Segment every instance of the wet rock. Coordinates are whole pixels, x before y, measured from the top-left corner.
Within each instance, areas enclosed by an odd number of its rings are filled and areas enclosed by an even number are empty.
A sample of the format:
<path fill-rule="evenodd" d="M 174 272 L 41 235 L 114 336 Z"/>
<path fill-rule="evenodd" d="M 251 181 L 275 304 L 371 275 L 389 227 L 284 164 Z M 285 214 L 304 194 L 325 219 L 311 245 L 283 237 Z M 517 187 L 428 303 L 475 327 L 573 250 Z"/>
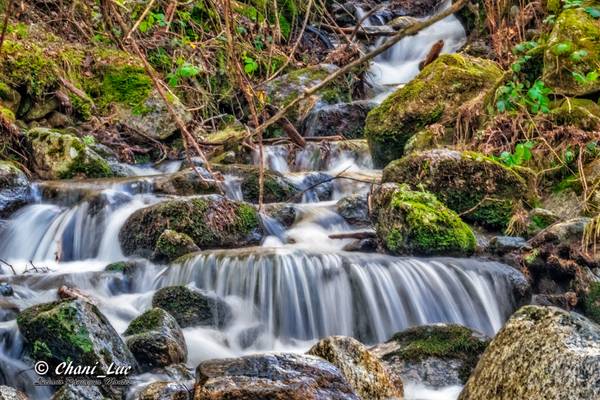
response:
<path fill-rule="evenodd" d="M 80 386 L 68 384 L 61 386 L 59 390 L 53 395 L 52 400 L 105 400 L 107 397 L 103 395 L 103 394 L 99 387 L 95 386 Z"/>
<path fill-rule="evenodd" d="M 138 362 L 143 371 L 179 363 L 185 363 L 187 359 L 187 349 L 184 337 L 180 327 L 176 320 L 164 310 L 160 308 L 152 308 L 133 320 L 128 327 L 124 334 L 127 345 Z"/>
<path fill-rule="evenodd" d="M 240 178 L 242 195 L 244 200 L 253 203 L 258 203 L 259 197 L 259 169 L 257 166 L 236 164 L 234 165 L 222 165 L 214 166 L 214 169 L 223 174 L 228 174 L 236 176 Z M 276 203 L 290 201 L 288 200 L 299 191 L 285 179 L 282 174 L 275 171 L 265 170 L 264 175 L 263 198 L 265 203 Z"/>
<path fill-rule="evenodd" d="M 236 358 L 212 360 L 203 362 L 198 365 L 196 372 L 195 400 L 210 399 L 214 400 L 237 399 L 260 399 L 313 400 L 359 400 L 358 395 L 354 392 L 341 373 L 335 366 L 318 357 L 295 354 L 265 354 Z"/>
<path fill-rule="evenodd" d="M 184 384 L 177 382 L 164 382 L 160 381 L 158 382 L 154 382 L 145 387 L 138 395 L 135 399 L 139 400 L 187 400 L 191 398 L 190 390 Z"/>
<path fill-rule="evenodd" d="M 591 399 L 600 397 L 600 327 L 578 314 L 551 307 L 526 306 L 514 314 L 488 346 L 460 396 L 460 400 L 532 399 Z"/>
<path fill-rule="evenodd" d="M 495 88 L 495 83 L 502 77 L 502 71 L 491 61 L 456 54 L 442 56 L 422 70 L 416 78 L 390 96 L 380 105 L 369 112 L 365 126 L 365 131 L 375 166 L 380 168 L 403 155 L 406 143 L 413 135 L 430 125 L 444 121 L 454 121 L 460 106 Z M 453 85 L 447 85 L 450 80 Z"/>
<path fill-rule="evenodd" d="M 479 224 L 490 229 L 502 230 L 506 228 L 517 204 L 531 196 L 523 178 L 514 171 L 481 154 L 473 152 L 461 152 L 444 149 L 439 149 L 412 154 L 391 163 L 384 169 L 382 182 L 392 182 L 407 183 L 414 187 L 421 186 L 436 195 L 438 199 L 451 209 L 462 215 L 465 220 Z"/>
<path fill-rule="evenodd" d="M 69 179 L 77 177 L 94 178 L 111 177 L 113 173 L 107 161 L 86 145 L 82 140 L 75 136 L 55 130 L 40 128 L 28 130 L 27 137 L 32 145 L 34 170 L 42 179 Z"/>
<path fill-rule="evenodd" d="M 212 296 L 198 290 L 191 289 L 184 286 L 173 286 L 159 289 L 154 295 L 152 302 L 152 306 L 162 308 L 172 315 L 182 328 L 193 326 L 214 326 L 222 328 L 228 324 L 232 318 L 232 313 L 230 307 L 221 299 L 215 296 Z"/>
<path fill-rule="evenodd" d="M 524 238 L 520 237 L 506 236 L 496 236 L 491 239 L 489 244 L 488 249 L 491 253 L 501 256 L 513 251 L 516 251 L 528 246 L 528 245 Z"/>
<path fill-rule="evenodd" d="M 5 282 L 1 282 L 3 283 L 0 283 L 0 295 L 5 297 L 12 296 L 14 293 L 13 289 L 11 285 Z"/>
<path fill-rule="evenodd" d="M 165 260 L 167 263 L 175 260 L 183 255 L 200 251 L 200 249 L 188 235 L 179 233 L 172 230 L 167 229 L 159 236 L 154 253 L 154 259 L 159 260 Z"/>
<path fill-rule="evenodd" d="M 299 189 L 303 191 L 303 196 L 297 196 L 292 200 L 306 202 L 307 200 L 310 202 L 326 201 L 330 200 L 333 194 L 333 182 L 330 175 L 319 171 L 307 173 L 304 177 L 301 182 L 296 184 Z"/>
<path fill-rule="evenodd" d="M 339 200 L 336 204 L 336 210 L 348 223 L 359 226 L 363 226 L 370 225 L 371 221 L 370 220 L 368 206 L 368 199 L 366 194 L 356 194 L 347 196 Z"/>
<path fill-rule="evenodd" d="M 341 336 L 331 336 L 321 340 L 310 349 L 307 354 L 323 358 L 337 367 L 357 394 L 363 399 L 381 400 L 386 399 L 403 399 L 403 386 L 400 380 L 393 382 L 385 368 L 377 358 L 362 344 L 353 338 Z"/>
<path fill-rule="evenodd" d="M 208 173 L 204 174 L 200 168 L 199 171 L 202 175 L 202 179 L 194 169 L 189 168 L 172 174 L 164 175 L 155 178 L 153 181 L 154 192 L 158 193 L 181 196 L 187 196 L 205 194 L 213 194 L 218 192 L 218 188 L 212 177 Z"/>
<path fill-rule="evenodd" d="M 372 197 L 372 219 L 375 225 L 377 235 L 385 249 L 394 254 L 419 255 L 449 254 L 462 255 L 468 255 L 474 253 L 476 242 L 475 237 L 472 231 L 460 218 L 457 214 L 447 208 L 431 193 L 413 191 L 406 185 L 386 184 L 377 188 Z"/>
<path fill-rule="evenodd" d="M 106 372 L 108 367 L 112 363 L 117 367 L 131 367 L 134 372 L 137 368 L 137 364 L 132 354 L 106 318 L 95 306 L 80 299 L 74 299 L 42 304 L 25 309 L 17 317 L 18 327 L 25 340 L 32 358 L 36 360 L 46 360 L 52 365 L 71 360 L 74 364 L 89 365 L 98 365 L 98 370 Z"/>
<path fill-rule="evenodd" d="M 569 96 L 581 96 L 591 94 L 600 90 L 600 80 L 590 81 L 581 84 L 575 79 L 574 72 L 584 76 L 589 72 L 595 70 L 600 60 L 600 25 L 595 18 L 585 11 L 583 7 L 565 9 L 557 18 L 547 42 L 544 58 L 544 65 L 543 80 L 546 85 L 552 88 L 554 93 Z M 583 49 L 587 54 L 581 59 L 575 59 L 569 54 Z M 564 51 L 565 45 L 569 47 Z"/>
<path fill-rule="evenodd" d="M 343 250 L 351 252 L 375 252 L 378 247 L 378 243 L 376 239 L 370 238 L 365 239 L 355 240 L 354 241 L 344 246 Z"/>
<path fill-rule="evenodd" d="M 139 268 L 143 267 L 143 264 L 141 262 L 129 260 L 124 261 L 120 261 L 112 263 L 106 266 L 104 270 L 107 272 L 115 272 L 122 273 L 127 276 L 133 276 Z"/>
<path fill-rule="evenodd" d="M 29 202 L 31 193 L 29 180 L 25 174 L 11 162 L 5 161 L 0 161 L 0 218 L 5 218 L 21 207 Z"/>
<path fill-rule="evenodd" d="M 288 203 L 272 203 L 270 204 L 266 204 L 264 210 L 266 214 L 270 217 L 274 219 L 284 227 L 288 228 L 295 222 L 298 214 L 298 210 L 295 206 Z"/>
<path fill-rule="evenodd" d="M 437 388 L 454 385 L 463 385 L 471 373 L 489 342 L 489 338 L 468 328 L 458 325 L 435 324 L 411 328 L 396 334 L 388 341 L 374 346 L 370 350 L 379 357 L 394 379 L 400 379 Z"/>
<path fill-rule="evenodd" d="M 199 248 L 205 249 L 231 247 L 239 247 L 255 243 L 259 240 L 261 231 L 257 210 L 249 204 L 229 200 L 221 196 L 211 196 L 172 200 L 165 201 L 137 211 L 127 219 L 119 234 L 119 239 L 125 255 L 137 254 L 143 257 L 150 257 L 156 247 L 159 237 L 165 230 L 169 229 L 189 236 Z"/>
<path fill-rule="evenodd" d="M 14 388 L 7 386 L 2 385 L 1 387 L 0 385 L 0 400 L 28 400 L 28 397 L 23 393 Z"/>
<path fill-rule="evenodd" d="M 350 103 L 341 103 L 314 108 L 306 118 L 304 124 L 303 135 L 307 137 L 316 137 L 340 135 L 348 139 L 358 139 L 364 137 L 364 125 L 368 112 L 374 107 L 374 103 L 366 101 L 357 101 Z"/>

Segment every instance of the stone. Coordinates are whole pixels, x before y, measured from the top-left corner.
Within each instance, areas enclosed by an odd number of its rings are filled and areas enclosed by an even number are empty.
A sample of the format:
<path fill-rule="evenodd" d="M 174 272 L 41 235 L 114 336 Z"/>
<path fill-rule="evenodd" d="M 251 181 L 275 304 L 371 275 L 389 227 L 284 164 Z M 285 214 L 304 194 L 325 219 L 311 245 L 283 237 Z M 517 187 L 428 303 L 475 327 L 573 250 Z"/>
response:
<path fill-rule="evenodd" d="M 323 106 L 314 108 L 309 114 L 304 121 L 303 137 L 314 137 L 333 136 L 340 135 L 347 139 L 361 139 L 364 135 L 364 126 L 367 114 L 374 107 L 374 103 L 366 101 L 357 101 L 349 103 L 341 103 Z"/>
<path fill-rule="evenodd" d="M 69 384 L 65 384 L 53 395 L 52 400 L 104 400 L 107 398 L 102 392 L 98 386 L 81 386 Z"/>
<path fill-rule="evenodd" d="M 29 202 L 31 195 L 31 186 L 28 178 L 21 170 L 12 163 L 8 161 L 0 161 L 0 218 L 5 218 L 9 216 L 18 209 Z"/>
<path fill-rule="evenodd" d="M 182 328 L 193 326 L 213 326 L 222 328 L 231 322 L 233 317 L 231 309 L 222 299 L 197 290 L 191 289 L 184 286 L 172 286 L 159 289 L 154 295 L 152 301 L 152 306 L 162 308 L 175 318 Z"/>
<path fill-rule="evenodd" d="M 332 336 L 320 340 L 307 353 L 327 360 L 338 368 L 360 398 L 373 400 L 396 399 L 401 400 L 403 396 L 403 386 L 401 381 L 397 380 L 393 382 L 382 363 L 361 343 L 351 337 L 337 336 Z"/>
<path fill-rule="evenodd" d="M 152 308 L 141 315 L 132 321 L 124 333 L 126 343 L 132 353 L 138 362 L 142 371 L 148 371 L 156 368 L 165 367 L 173 364 L 184 363 L 187 361 L 187 349 L 184 337 L 180 327 L 176 320 L 166 311 L 160 308 Z"/>
<path fill-rule="evenodd" d="M 370 221 L 368 205 L 368 199 L 366 194 L 356 194 L 347 196 L 339 200 L 336 204 L 336 211 L 350 224 L 358 226 L 365 226 L 370 225 L 371 221 Z"/>
<path fill-rule="evenodd" d="M 482 154 L 467 151 L 463 152 L 446 149 L 437 149 L 412 154 L 391 163 L 383 170 L 382 182 L 391 182 L 406 183 L 414 187 L 421 187 L 437 196 L 437 198 L 449 208 L 458 213 L 468 222 L 472 222 L 493 230 L 505 230 L 517 205 L 532 197 L 524 179 L 517 172 Z"/>
<path fill-rule="evenodd" d="M 154 382 L 148 385 L 137 395 L 136 400 L 190 400 L 190 393 L 188 388 L 184 384 L 177 382 L 169 382 L 157 381 L 159 382 Z"/>
<path fill-rule="evenodd" d="M 437 388 L 455 385 L 463 385 L 466 381 L 475 367 L 481 355 L 489 343 L 490 339 L 484 335 L 463 326 L 452 324 L 436 324 L 410 328 L 394 335 L 389 341 L 377 345 L 371 348 L 371 352 L 380 358 L 394 379 L 407 381 Z"/>
<path fill-rule="evenodd" d="M 20 312 L 17 318 L 18 327 L 25 340 L 30 356 L 36 360 L 44 360 L 52 365 L 71 360 L 74 364 L 93 365 L 97 363 L 98 371 L 106 372 L 111 362 L 116 367 L 131 367 L 132 372 L 137 370 L 137 364 L 134 357 L 120 337 L 105 317 L 96 306 L 81 299 L 71 299 L 35 305 Z"/>
<path fill-rule="evenodd" d="M 175 260 L 183 255 L 200 251 L 200 249 L 188 235 L 167 229 L 159 237 L 155 248 L 154 257 L 155 260 L 165 260 L 167 263 Z"/>
<path fill-rule="evenodd" d="M 198 172 L 202 175 L 202 179 L 194 169 L 189 168 L 170 174 L 162 175 L 155 177 L 152 181 L 154 192 L 168 195 L 187 196 L 218 193 L 219 189 L 217 185 L 207 172 L 198 167 Z"/>
<path fill-rule="evenodd" d="M 486 349 L 458 400 L 542 399 L 589 399 L 600 398 L 600 327 L 577 313 L 569 312 L 553 307 L 526 306 L 522 308 L 511 317 Z"/>
<path fill-rule="evenodd" d="M 198 247 L 202 249 L 237 247 L 257 243 L 260 238 L 262 232 L 257 211 L 253 206 L 245 203 L 232 201 L 217 195 L 197 197 L 184 199 L 168 200 L 136 211 L 126 221 L 119 234 L 119 238 L 124 254 L 128 256 L 134 254 L 144 257 L 150 257 L 154 251 L 159 238 L 165 230 L 169 229 L 189 236 Z"/>
<path fill-rule="evenodd" d="M 487 94 L 491 95 L 503 73 L 494 62 L 463 55 L 454 54 L 452 55 L 442 55 L 432 63 L 423 69 L 415 79 L 392 94 L 380 105 L 369 112 L 365 126 L 365 135 L 368 140 L 375 167 L 382 168 L 390 162 L 403 156 L 405 145 L 414 134 L 426 128 L 430 125 L 446 121 L 453 127 L 460 106 L 472 101 L 482 101 Z"/>
<path fill-rule="evenodd" d="M 516 251 L 528 247 L 528 245 L 525 239 L 521 237 L 505 236 L 495 236 L 491 238 L 488 249 L 491 253 L 497 255 L 502 256 L 513 251 Z"/>
<path fill-rule="evenodd" d="M 28 400 L 28 398 L 25 394 L 21 392 L 16 389 L 9 386 L 1 385 L 0 388 L 0 400 Z"/>
<path fill-rule="evenodd" d="M 73 135 L 55 130 L 43 128 L 35 128 L 27 131 L 27 137 L 31 144 L 33 153 L 33 163 L 34 171 L 43 179 L 69 179 L 77 177 L 96 178 L 111 177 L 113 173 L 107 161 L 102 158 L 79 138 Z"/>
<path fill-rule="evenodd" d="M 210 360 L 200 363 L 196 370 L 196 382 L 194 400 L 258 399 L 315 400 L 359 400 L 360 398 L 352 389 L 337 367 L 318 357 L 303 355 L 282 353 L 284 354 L 272 354 L 254 355 L 237 358 Z"/>
<path fill-rule="evenodd" d="M 469 255 L 474 252 L 476 244 L 475 236 L 471 230 L 460 218 L 456 213 L 446 207 L 431 193 L 410 190 L 409 186 L 405 184 L 399 185 L 391 183 L 380 186 L 372 196 L 372 219 L 375 225 L 377 235 L 385 249 L 393 254 L 414 255 Z"/>

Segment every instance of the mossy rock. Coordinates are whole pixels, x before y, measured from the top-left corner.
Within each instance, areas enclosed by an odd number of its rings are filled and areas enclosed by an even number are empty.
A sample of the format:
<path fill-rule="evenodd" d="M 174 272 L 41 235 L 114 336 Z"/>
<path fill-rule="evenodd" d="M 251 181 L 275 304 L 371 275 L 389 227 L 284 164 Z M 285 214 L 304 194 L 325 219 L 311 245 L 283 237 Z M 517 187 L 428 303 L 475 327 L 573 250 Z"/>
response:
<path fill-rule="evenodd" d="M 187 254 L 199 251 L 200 249 L 188 235 L 167 229 L 161 234 L 158 239 L 155 250 L 155 259 L 163 259 L 169 262 L 174 260 L 186 254 Z"/>
<path fill-rule="evenodd" d="M 153 184 L 154 192 L 162 194 L 182 196 L 188 196 L 206 194 L 214 194 L 219 192 L 219 188 L 215 180 L 203 175 L 200 177 L 198 173 L 202 171 L 201 169 L 194 171 L 191 167 L 171 174 L 157 176 L 153 178 Z"/>
<path fill-rule="evenodd" d="M 583 303 L 583 309 L 586 316 L 600 325 L 600 282 L 594 282 L 590 284 L 588 292 L 585 297 Z"/>
<path fill-rule="evenodd" d="M 27 131 L 27 138 L 32 145 L 34 170 L 42 179 L 69 179 L 77 177 L 92 178 L 112 177 L 113 173 L 107 161 L 90 148 L 79 138 L 71 134 L 44 128 L 35 128 Z"/>
<path fill-rule="evenodd" d="M 244 200 L 253 203 L 258 203 L 259 197 L 259 176 L 260 172 L 258 166 L 235 164 L 231 165 L 214 165 L 212 168 L 224 174 L 234 175 L 241 178 L 241 189 Z M 281 173 L 265 169 L 264 174 L 263 199 L 265 203 L 276 203 L 289 201 L 292 196 L 300 191 L 288 182 Z"/>
<path fill-rule="evenodd" d="M 417 255 L 470 255 L 475 251 L 476 240 L 472 231 L 460 218 L 456 213 L 445 207 L 432 193 L 413 191 L 406 185 L 386 184 L 379 188 L 373 196 L 373 218 L 378 236 L 384 247 L 393 254 Z"/>
<path fill-rule="evenodd" d="M 368 115 L 365 127 L 365 134 L 368 140 L 375 167 L 382 167 L 391 161 L 401 157 L 404 153 L 404 148 L 408 140 L 416 133 L 435 123 L 446 123 L 453 126 L 460 106 L 479 97 L 483 97 L 493 90 L 502 76 L 502 71 L 494 62 L 463 55 L 441 55 L 436 61 L 424 68 L 416 78 L 390 96 L 379 106 L 373 109 Z"/>
<path fill-rule="evenodd" d="M 258 214 L 254 207 L 246 203 L 232 201 L 220 196 L 209 196 L 165 201 L 137 211 L 130 216 L 119 233 L 119 239 L 125 255 L 135 254 L 147 257 L 151 256 L 155 249 L 159 238 L 165 230 L 170 229 L 190 237 L 197 246 L 203 249 L 237 247 L 256 243 L 260 235 L 260 226 Z"/>
<path fill-rule="evenodd" d="M 125 338 L 127 345 L 138 362 L 142 370 L 149 370 L 156 368 L 165 367 L 172 364 L 185 363 L 187 360 L 187 349 L 184 337 L 180 327 L 175 318 L 166 311 L 160 308 L 152 308 L 141 315 L 132 321 L 124 333 Z"/>
<path fill-rule="evenodd" d="M 232 315 L 230 307 L 222 299 L 182 286 L 172 286 L 159 289 L 154 295 L 152 301 L 152 306 L 160 308 L 172 315 L 180 326 L 184 328 L 192 326 L 212 326 L 222 328 L 226 326 L 232 319 Z"/>
<path fill-rule="evenodd" d="M 462 215 L 464 219 L 495 230 L 505 229 L 517 204 L 526 201 L 530 197 L 525 180 L 513 170 L 481 154 L 473 152 L 461 152 L 444 149 L 415 153 L 390 163 L 384 170 L 382 181 L 407 183 L 414 187 L 421 186 L 433 193 L 449 208 Z"/>
<path fill-rule="evenodd" d="M 575 72 L 584 76 L 589 72 L 598 71 L 600 67 L 600 19 L 595 19 L 582 8 L 565 9 L 558 17 L 547 42 L 544 63 L 544 70 L 543 79 L 547 86 L 551 87 L 555 93 L 570 96 L 582 96 L 600 91 L 600 80 L 582 83 L 577 82 L 573 75 Z M 577 51 L 585 51 L 587 55 L 578 60 L 570 56 Z M 567 46 L 567 51 L 561 51 Z"/>
<path fill-rule="evenodd" d="M 559 125 L 570 125 L 575 126 L 584 130 L 592 131 L 596 131 L 600 130 L 600 105 L 593 101 L 588 99 L 566 98 L 556 105 L 550 112 L 550 117 Z"/>
<path fill-rule="evenodd" d="M 42 304 L 25 309 L 17 316 L 17 322 L 20 332 L 24 337 L 30 354 L 34 360 L 45 360 L 54 365 L 66 361 L 71 361 L 76 365 L 98 365 L 100 371 L 106 371 L 111 362 L 118 366 L 132 366 L 134 370 L 138 367 L 135 360 L 117 333 L 97 307 L 81 299 L 75 299 Z"/>

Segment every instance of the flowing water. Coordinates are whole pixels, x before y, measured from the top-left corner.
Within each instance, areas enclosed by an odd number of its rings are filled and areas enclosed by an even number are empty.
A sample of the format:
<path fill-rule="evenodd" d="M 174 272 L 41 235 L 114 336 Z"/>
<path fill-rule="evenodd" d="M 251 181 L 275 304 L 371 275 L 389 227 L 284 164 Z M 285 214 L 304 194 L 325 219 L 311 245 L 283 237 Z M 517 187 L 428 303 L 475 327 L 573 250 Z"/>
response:
<path fill-rule="evenodd" d="M 129 216 L 136 210 L 167 199 L 153 192 L 153 175 L 174 173 L 182 166 L 180 161 L 159 167 L 123 167 L 132 178 L 83 182 L 39 182 L 34 185 L 34 201 L 0 224 L 0 266 L 4 280 L 14 288 L 14 297 L 0 298 L 0 383 L 22 388 L 34 399 L 50 398 L 49 388 L 32 386 L 31 361 L 24 355 L 23 342 L 16 325 L 16 310 L 57 299 L 57 288 L 63 285 L 75 287 L 92 297 L 118 332 L 122 334 L 130 321 L 150 307 L 153 293 L 160 288 L 172 285 L 187 285 L 209 291 L 225 299 L 233 309 L 235 321 L 224 330 L 202 327 L 184 328 L 189 355 L 188 365 L 193 368 L 202 360 L 268 351 L 304 351 L 319 338 L 333 334 L 353 336 L 368 344 L 384 341 L 396 332 L 411 326 L 440 322 L 460 323 L 493 336 L 515 308 L 514 285 L 516 272 L 503 264 L 475 259 L 438 258 L 434 259 L 407 258 L 343 251 L 350 240 L 331 240 L 328 234 L 355 230 L 336 210 L 336 200 L 353 193 L 366 193 L 381 172 L 374 171 L 365 144 L 353 147 L 336 143 L 324 145 L 309 143 L 305 149 L 292 151 L 284 144 L 265 148 L 265 163 L 271 169 L 283 173 L 289 182 L 301 189 L 310 188 L 315 176 L 340 177 L 329 182 L 330 191 L 308 190 L 298 204 L 296 222 L 287 229 L 268 216 L 263 216 L 263 224 L 268 234 L 257 248 L 205 251 L 191 256 L 180 266 L 156 265 L 142 259 L 133 276 L 103 272 L 107 264 L 124 259 L 118 240 L 118 233 Z M 382 86 L 406 83 L 418 72 L 418 63 L 438 39 L 445 39 L 445 51 L 455 51 L 464 40 L 464 31 L 455 17 L 449 17 L 415 37 L 405 39 L 373 63 L 374 80 Z M 450 399 L 456 397 L 460 388 L 452 387 L 437 391 L 407 382 L 407 398 L 432 399 Z M 227 174 L 225 181 L 226 196 L 241 201 L 240 177 Z M 159 378 L 146 374 L 138 378 L 140 385 Z"/>

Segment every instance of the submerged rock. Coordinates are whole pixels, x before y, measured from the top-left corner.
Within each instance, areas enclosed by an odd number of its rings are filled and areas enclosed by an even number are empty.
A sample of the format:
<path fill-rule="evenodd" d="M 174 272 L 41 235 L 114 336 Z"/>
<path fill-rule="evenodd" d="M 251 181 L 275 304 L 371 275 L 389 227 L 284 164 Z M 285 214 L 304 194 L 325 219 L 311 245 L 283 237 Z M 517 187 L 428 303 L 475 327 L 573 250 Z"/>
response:
<path fill-rule="evenodd" d="M 295 354 L 266 354 L 246 356 L 238 358 L 209 360 L 199 364 L 196 371 L 196 383 L 194 400 L 259 399 L 314 400 L 360 400 L 359 396 L 355 393 L 339 370 L 331 364 L 318 357 Z"/>
<path fill-rule="evenodd" d="M 107 161 L 100 156 L 79 138 L 73 135 L 55 130 L 39 128 L 28 130 L 27 137 L 31 143 L 33 154 L 33 164 L 35 172 L 43 179 L 69 179 L 77 177 L 94 178 L 112 177 L 113 173 Z"/>
<path fill-rule="evenodd" d="M 451 209 L 462 215 L 464 219 L 492 229 L 503 230 L 507 225 L 517 204 L 529 197 L 525 180 L 516 172 L 484 155 L 473 152 L 461 152 L 444 149 L 439 149 L 412 154 L 391 163 L 383 170 L 382 182 L 391 182 L 407 183 L 414 187 L 421 186 L 436 195 L 438 199 Z"/>
<path fill-rule="evenodd" d="M 372 197 L 373 210 L 372 215 L 378 236 L 384 247 L 393 254 L 418 255 L 452 254 L 457 255 L 468 255 L 474 253 L 476 242 L 475 237 L 472 231 L 460 218 L 457 214 L 446 208 L 432 193 L 412 191 L 407 185 L 386 184 L 378 188 Z"/>
<path fill-rule="evenodd" d="M 309 350 L 308 354 L 320 357 L 330 362 L 338 368 L 357 394 L 363 399 L 378 400 L 403 399 L 403 386 L 401 380 L 392 381 L 385 368 L 375 356 L 362 344 L 351 337 L 337 336 L 331 336 L 321 340 Z"/>
<path fill-rule="evenodd" d="M 171 315 L 161 308 L 152 308 L 133 320 L 128 327 L 124 334 L 127 345 L 138 362 L 142 370 L 150 370 L 154 368 L 167 366 L 172 364 L 183 363 L 187 362 L 187 349 L 184 337 L 180 327 L 177 322 Z"/>
<path fill-rule="evenodd" d="M 591 399 L 600 398 L 600 327 L 578 314 L 551 307 L 525 306 L 513 315 L 487 348 L 460 396 L 459 400 L 532 399 Z"/>
<path fill-rule="evenodd" d="M 361 139 L 364 135 L 364 125 L 368 113 L 375 104 L 367 101 L 357 101 L 350 103 L 341 103 L 323 106 L 313 109 L 304 121 L 304 126 L 303 135 L 307 137 L 331 136 L 340 135 L 348 139 Z"/>
<path fill-rule="evenodd" d="M 5 161 L 0 161 L 0 218 L 4 218 L 7 217 L 19 208 L 25 205 L 29 201 L 31 193 L 31 188 L 29 180 L 25 174 L 11 162 Z"/>
<path fill-rule="evenodd" d="M 594 93 L 600 90 L 600 80 L 588 80 L 583 83 L 578 82 L 574 75 L 585 76 L 590 72 L 596 70 L 600 61 L 600 21 L 585 11 L 584 7 L 574 7 L 562 11 L 557 18 L 547 42 L 544 58 L 544 67 L 543 80 L 545 84 L 552 88 L 554 93 L 570 96 L 581 96 Z M 575 58 L 570 55 L 576 51 L 585 51 L 585 56 Z"/>
<path fill-rule="evenodd" d="M 470 101 L 483 99 L 483 95 L 493 90 L 497 81 L 502 77 L 502 72 L 494 62 L 463 55 L 443 55 L 427 67 L 412 81 L 387 98 L 384 102 L 369 113 L 366 122 L 365 131 L 375 166 L 380 168 L 403 155 L 406 143 L 413 135 L 432 124 L 447 121 L 453 126 L 459 107 Z"/>
<path fill-rule="evenodd" d="M 210 296 L 198 290 L 194 290 L 183 286 L 173 286 L 159 289 L 154 295 L 152 302 L 152 306 L 161 308 L 173 316 L 182 328 L 193 326 L 215 326 L 221 328 L 227 325 L 232 320 L 232 313 L 230 307 L 221 299 L 215 296 Z"/>
<path fill-rule="evenodd" d="M 170 262 L 186 254 L 200 251 L 200 249 L 188 235 L 167 229 L 159 236 L 154 253 L 154 259 L 163 260 Z"/>
<path fill-rule="evenodd" d="M 129 255 L 135 254 L 147 257 L 151 256 L 155 249 L 159 238 L 165 230 L 169 229 L 189 236 L 197 246 L 203 249 L 243 246 L 257 242 L 261 231 L 257 212 L 254 207 L 248 204 L 229 200 L 221 196 L 199 197 L 186 199 L 168 200 L 149 207 L 138 210 L 127 219 L 119 234 L 119 238 L 124 254 Z"/>
<path fill-rule="evenodd" d="M 37 305 L 23 310 L 17 317 L 18 327 L 26 342 L 32 358 L 36 360 L 45 360 L 52 364 L 68 361 L 82 365 L 93 365 L 97 363 L 99 371 L 107 371 L 108 366 L 112 363 L 117 367 L 131 367 L 134 372 L 137 368 L 137 362 L 125 344 L 106 318 L 95 306 L 81 299 L 72 299 Z"/>
<path fill-rule="evenodd" d="M 458 325 L 450 325 L 438 324 L 411 328 L 396 334 L 387 342 L 375 346 L 370 350 L 381 359 L 394 378 L 435 387 L 441 387 L 455 385 L 463 385 L 470 375 L 481 355 L 489 343 L 489 338 L 468 328 Z"/>

